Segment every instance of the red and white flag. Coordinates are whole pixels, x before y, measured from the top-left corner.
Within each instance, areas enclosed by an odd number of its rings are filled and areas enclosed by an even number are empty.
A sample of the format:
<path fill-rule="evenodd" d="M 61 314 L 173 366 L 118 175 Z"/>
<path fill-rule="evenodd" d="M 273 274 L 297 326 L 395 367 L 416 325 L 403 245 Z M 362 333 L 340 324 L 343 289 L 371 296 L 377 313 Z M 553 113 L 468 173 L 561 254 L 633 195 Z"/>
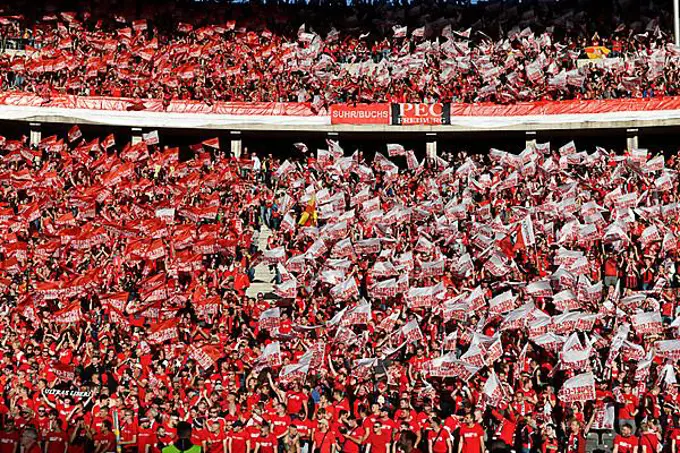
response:
<path fill-rule="evenodd" d="M 642 233 L 640 237 L 640 241 L 643 247 L 648 247 L 652 242 L 661 241 L 662 239 L 659 231 L 656 225 L 651 225 L 645 229 Z"/>
<path fill-rule="evenodd" d="M 649 376 L 651 365 L 654 360 L 654 355 L 651 350 L 647 357 L 639 361 L 636 370 L 634 378 L 635 382 L 642 382 L 646 381 Z"/>
<path fill-rule="evenodd" d="M 386 332 L 392 332 L 398 322 L 400 313 L 399 312 L 395 312 L 387 316 L 383 319 L 378 326 L 378 328 Z"/>
<path fill-rule="evenodd" d="M 363 358 L 365 359 L 354 360 L 351 374 L 356 377 L 360 380 L 363 380 L 371 378 L 374 372 L 375 367 L 377 367 L 379 360 L 376 358 Z"/>
<path fill-rule="evenodd" d="M 413 309 L 422 308 L 428 308 L 432 307 L 437 299 L 442 299 L 446 293 L 446 289 L 441 281 L 438 285 L 419 288 L 410 288 L 406 294 L 406 298 L 409 308 Z"/>
<path fill-rule="evenodd" d="M 444 350 L 456 350 L 457 348 L 458 336 L 458 330 L 456 330 L 445 337 L 444 341 L 442 346 Z"/>
<path fill-rule="evenodd" d="M 291 299 L 297 297 L 297 281 L 292 279 L 284 282 L 278 285 L 275 285 L 274 289 L 274 293 L 280 297 L 286 299 Z"/>
<path fill-rule="evenodd" d="M 577 152 L 576 148 L 575 143 L 574 141 L 571 141 L 559 148 L 559 151 L 560 155 L 565 156 L 576 153 Z"/>
<path fill-rule="evenodd" d="M 529 343 L 527 342 L 522 349 L 518 357 L 517 362 L 513 366 L 513 377 L 515 382 L 519 382 L 522 373 L 526 371 L 525 369 L 527 364 L 527 355 Z"/>
<path fill-rule="evenodd" d="M 500 330 L 512 330 L 523 329 L 530 315 L 536 308 L 533 302 L 528 302 L 522 306 L 509 312 L 504 318 L 500 326 Z"/>
<path fill-rule="evenodd" d="M 357 286 L 356 281 L 353 276 L 349 276 L 346 280 L 336 285 L 330 289 L 330 295 L 336 300 L 343 301 L 355 296 L 359 295 L 358 287 Z"/>
<path fill-rule="evenodd" d="M 420 341 L 424 338 L 418 324 L 417 320 L 413 319 L 407 323 L 402 327 L 400 331 L 405 341 L 410 342 L 408 343 Z"/>
<path fill-rule="evenodd" d="M 107 150 L 112 147 L 115 146 L 115 138 L 114 134 L 109 134 L 108 136 L 103 139 L 101 143 L 101 147 L 106 150 Z"/>
<path fill-rule="evenodd" d="M 498 378 L 493 368 L 492 368 L 489 376 L 484 386 L 483 391 L 484 397 L 487 404 L 494 407 L 499 405 L 505 398 L 505 391 L 502 384 Z"/>
<path fill-rule="evenodd" d="M 152 325 L 146 339 L 151 344 L 161 344 L 167 341 L 173 341 L 178 338 L 177 319 L 168 319 L 168 320 Z"/>
<path fill-rule="evenodd" d="M 566 403 L 591 401 L 596 399 L 595 390 L 595 379 L 593 373 L 587 372 L 573 377 L 567 380 L 559 391 L 558 396 L 560 400 Z"/>
<path fill-rule="evenodd" d="M 371 304 L 364 301 L 364 302 L 350 310 L 346 314 L 343 318 L 340 325 L 343 326 L 349 326 L 357 324 L 368 324 L 372 317 L 372 313 Z"/>
<path fill-rule="evenodd" d="M 99 295 L 100 302 L 104 308 L 108 309 L 109 307 L 113 307 L 122 312 L 124 312 L 128 302 L 129 298 L 129 292 L 119 292 L 115 293 Z"/>
<path fill-rule="evenodd" d="M 56 312 L 52 316 L 52 322 L 59 324 L 64 324 L 77 323 L 82 320 L 82 315 L 80 302 L 75 302 Z"/>
<path fill-rule="evenodd" d="M 402 26 L 395 25 L 393 28 L 394 38 L 404 38 L 406 35 L 407 31 L 407 27 L 406 26 Z"/>
<path fill-rule="evenodd" d="M 160 143 L 158 131 L 156 130 L 155 130 L 148 133 L 143 133 L 142 136 L 144 142 L 148 145 L 157 145 Z"/>
<path fill-rule="evenodd" d="M 263 256 L 263 260 L 266 264 L 273 265 L 285 262 L 286 258 L 286 252 L 284 247 L 278 247 L 274 249 L 264 250 L 262 256 Z"/>
<path fill-rule="evenodd" d="M 548 297 L 553 295 L 551 283 L 549 280 L 543 280 L 529 283 L 525 289 L 526 293 L 533 297 Z"/>
<path fill-rule="evenodd" d="M 202 141 L 202 145 L 215 149 L 220 149 L 220 145 L 218 136 L 213 138 Z"/>
<path fill-rule="evenodd" d="M 387 150 L 388 154 L 390 157 L 399 156 L 405 156 L 407 151 L 406 150 L 402 145 L 396 144 L 387 144 Z"/>
<path fill-rule="evenodd" d="M 567 289 L 557 294 L 553 297 L 553 303 L 558 311 L 571 311 L 578 310 L 581 305 L 578 300 L 575 294 L 571 290 Z"/>
<path fill-rule="evenodd" d="M 611 342 L 608 357 L 605 363 L 605 368 L 609 368 L 612 366 L 613 362 L 618 356 L 624 343 L 626 340 L 630 331 L 630 326 L 625 323 L 619 326 Z"/>
<path fill-rule="evenodd" d="M 486 305 L 485 290 L 480 286 L 478 286 L 468 295 L 464 302 L 467 304 L 469 310 L 472 312 L 479 310 L 485 307 Z"/>
<path fill-rule="evenodd" d="M 680 359 L 680 340 L 663 340 L 661 341 L 657 341 L 654 345 L 658 356 L 676 361 Z"/>
<path fill-rule="evenodd" d="M 512 293 L 511 289 L 500 294 L 493 298 L 489 302 L 489 315 L 493 316 L 502 314 L 517 308 L 518 298 Z"/>
<path fill-rule="evenodd" d="M 631 323 L 633 327 L 638 335 L 659 334 L 663 333 L 663 324 L 661 314 L 658 310 L 653 312 L 645 312 L 636 314 L 631 316 Z"/>
<path fill-rule="evenodd" d="M 489 345 L 486 349 L 486 356 L 485 363 L 488 367 L 492 368 L 494 363 L 503 356 L 503 348 L 500 336 Z"/>
<path fill-rule="evenodd" d="M 76 375 L 74 367 L 70 365 L 64 364 L 60 362 L 55 362 L 51 368 L 54 375 L 59 379 L 64 382 L 70 383 L 74 380 Z"/>
<path fill-rule="evenodd" d="M 72 143 L 82 137 L 82 133 L 79 128 L 78 125 L 74 125 L 68 132 L 67 136 L 69 143 Z"/>
<path fill-rule="evenodd" d="M 260 369 L 267 367 L 276 367 L 281 365 L 282 361 L 282 356 L 279 342 L 275 341 L 267 345 L 264 349 L 261 355 L 255 360 L 256 368 Z"/>
<path fill-rule="evenodd" d="M 279 307 L 274 307 L 269 309 L 262 312 L 259 318 L 259 328 L 262 330 L 266 330 L 270 331 L 274 329 L 279 327 L 281 323 L 281 315 Z"/>
<path fill-rule="evenodd" d="M 296 382 L 299 383 L 304 382 L 310 368 L 310 364 L 308 361 L 306 362 L 301 359 L 298 363 L 283 366 L 279 375 L 278 380 L 281 385 L 289 385 Z"/>
<path fill-rule="evenodd" d="M 205 370 L 211 369 L 222 356 L 219 346 L 215 345 L 210 345 L 198 346 L 191 344 L 188 348 L 188 354 L 190 358 L 194 360 Z"/>
<path fill-rule="evenodd" d="M 535 232 L 533 222 L 529 213 L 520 223 L 520 227 L 519 234 L 520 232 L 520 237 L 517 242 L 519 244 L 521 239 L 521 243 L 526 247 L 532 246 L 536 244 Z M 520 247 L 516 244 L 515 248 Z"/>
<path fill-rule="evenodd" d="M 592 348 L 588 347 L 588 348 L 582 350 L 574 349 L 562 352 L 560 360 L 561 360 L 561 367 L 566 370 L 582 370 L 588 367 L 591 355 L 592 355 Z"/>

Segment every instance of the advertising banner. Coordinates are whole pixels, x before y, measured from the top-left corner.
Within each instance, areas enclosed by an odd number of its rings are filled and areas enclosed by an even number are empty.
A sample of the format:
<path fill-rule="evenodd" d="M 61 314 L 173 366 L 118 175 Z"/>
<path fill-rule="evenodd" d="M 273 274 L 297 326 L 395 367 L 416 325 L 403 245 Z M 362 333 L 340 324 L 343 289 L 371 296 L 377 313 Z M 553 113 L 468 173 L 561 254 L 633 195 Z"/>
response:
<path fill-rule="evenodd" d="M 379 125 L 390 125 L 390 104 L 335 104 L 330 106 L 331 124 L 349 124 L 364 125 L 368 124 Z"/>

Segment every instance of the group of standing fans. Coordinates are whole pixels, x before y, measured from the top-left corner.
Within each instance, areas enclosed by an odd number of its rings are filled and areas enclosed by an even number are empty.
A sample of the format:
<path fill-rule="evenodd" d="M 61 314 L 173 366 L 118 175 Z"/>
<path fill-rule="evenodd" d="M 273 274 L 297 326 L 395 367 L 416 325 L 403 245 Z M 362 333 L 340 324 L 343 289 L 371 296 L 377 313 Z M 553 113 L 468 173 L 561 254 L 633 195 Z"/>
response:
<path fill-rule="evenodd" d="M 265 6 L 205 4 L 198 8 L 157 8 L 153 4 L 138 12 L 107 10 L 95 3 L 78 11 L 26 11 L 9 8 L 0 13 L 0 38 L 4 52 L 0 56 L 0 82 L 4 92 L 36 94 L 48 101 L 57 95 L 102 96 L 130 99 L 195 100 L 211 104 L 218 102 L 287 102 L 308 103 L 320 114 L 336 103 L 407 102 L 436 102 L 513 104 L 517 102 L 636 98 L 678 95 L 680 91 L 680 50 L 672 43 L 669 9 L 649 2 L 612 2 L 613 9 L 600 7 L 591 2 L 560 2 L 558 8 L 547 2 L 467 7 L 423 1 L 404 5 L 360 5 L 324 7 L 301 5 L 269 5 Z"/>
<path fill-rule="evenodd" d="M 677 452 L 678 420 L 677 366 L 680 355 L 677 318 L 679 198 L 677 159 L 638 149 L 619 154 L 602 148 L 583 152 L 572 142 L 560 146 L 538 143 L 517 154 L 495 149 L 484 155 L 446 152 L 426 159 L 395 143 L 383 149 L 348 152 L 331 139 L 316 152 L 299 142 L 288 160 L 250 155 L 232 158 L 215 138 L 183 149 L 160 145 L 157 133 L 136 144 L 116 144 L 116 136 L 92 137 L 75 126 L 64 136 L 51 136 L 30 147 L 26 138 L 0 140 L 0 351 L 0 453 L 34 452 L 174 452 L 202 448 L 211 453 L 467 453 L 498 451 L 575 453 L 613 447 L 616 453 Z M 272 267 L 275 295 L 245 296 L 259 264 Z"/>

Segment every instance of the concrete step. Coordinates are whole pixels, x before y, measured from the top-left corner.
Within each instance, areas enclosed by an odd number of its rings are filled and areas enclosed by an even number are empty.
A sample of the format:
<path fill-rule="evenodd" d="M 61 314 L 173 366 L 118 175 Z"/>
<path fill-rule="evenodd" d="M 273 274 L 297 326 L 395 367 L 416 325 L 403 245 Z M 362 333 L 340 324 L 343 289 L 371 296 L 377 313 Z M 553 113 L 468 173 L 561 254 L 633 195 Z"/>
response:
<path fill-rule="evenodd" d="M 276 274 L 269 268 L 268 264 L 260 263 L 255 268 L 255 280 L 251 284 L 246 293 L 248 297 L 256 297 L 259 292 L 263 293 L 266 299 L 273 299 L 273 285 L 271 282 Z M 257 242 L 258 249 L 262 251 L 266 250 L 268 241 L 272 234 L 271 230 L 264 225 L 262 225 Z"/>

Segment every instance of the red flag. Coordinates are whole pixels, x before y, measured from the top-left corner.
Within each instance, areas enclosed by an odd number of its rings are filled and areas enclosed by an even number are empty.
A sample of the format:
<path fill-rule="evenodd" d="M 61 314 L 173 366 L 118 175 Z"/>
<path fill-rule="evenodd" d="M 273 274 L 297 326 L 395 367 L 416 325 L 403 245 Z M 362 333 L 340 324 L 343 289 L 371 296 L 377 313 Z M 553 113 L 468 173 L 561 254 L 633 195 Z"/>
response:
<path fill-rule="evenodd" d="M 152 344 L 160 344 L 165 342 L 174 340 L 178 338 L 177 321 L 176 319 L 171 319 L 155 324 L 150 329 L 147 338 L 148 342 Z"/>
<path fill-rule="evenodd" d="M 207 370 L 213 366 L 222 355 L 219 346 L 213 345 L 196 346 L 192 344 L 188 348 L 189 357 L 196 361 L 204 370 Z"/>
<path fill-rule="evenodd" d="M 216 137 L 202 141 L 202 145 L 216 149 L 220 150 L 219 137 Z"/>
<path fill-rule="evenodd" d="M 70 143 L 72 143 L 78 139 L 82 137 L 82 133 L 79 128 L 78 125 L 74 125 L 68 132 L 67 136 Z"/>
<path fill-rule="evenodd" d="M 106 149 L 107 151 L 110 147 L 115 146 L 115 139 L 114 134 L 109 134 L 101 143 L 102 148 Z"/>
<path fill-rule="evenodd" d="M 81 321 L 82 317 L 81 307 L 79 302 L 75 302 L 60 310 L 53 314 L 52 317 L 53 322 L 59 324 L 64 324 L 77 323 Z"/>

